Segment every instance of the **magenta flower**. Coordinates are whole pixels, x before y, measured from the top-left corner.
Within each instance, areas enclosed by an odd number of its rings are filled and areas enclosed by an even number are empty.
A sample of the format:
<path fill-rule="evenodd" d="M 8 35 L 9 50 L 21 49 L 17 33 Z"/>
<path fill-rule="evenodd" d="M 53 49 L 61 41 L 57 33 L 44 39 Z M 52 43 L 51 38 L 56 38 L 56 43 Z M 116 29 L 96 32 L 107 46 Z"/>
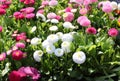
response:
<path fill-rule="evenodd" d="M 3 28 L 4 27 L 0 26 L 0 32 L 2 32 Z"/>
<path fill-rule="evenodd" d="M 12 58 L 15 60 L 21 60 L 23 57 L 23 52 L 20 50 L 16 50 L 12 52 Z"/>
<path fill-rule="evenodd" d="M 86 33 L 91 34 L 96 34 L 97 32 L 95 28 L 93 27 L 89 27 L 86 29 Z"/>
<path fill-rule="evenodd" d="M 20 12 L 14 12 L 13 16 L 17 19 L 24 19 L 25 18 L 23 14 Z"/>
<path fill-rule="evenodd" d="M 33 81 L 37 81 L 40 77 L 40 75 L 37 69 L 32 67 L 22 67 L 17 71 L 23 73 L 24 73 L 28 76 L 32 77 L 32 79 Z"/>
<path fill-rule="evenodd" d="M 51 12 L 52 13 L 48 13 L 47 16 L 48 19 L 55 19 L 57 15 L 55 13 Z"/>
<path fill-rule="evenodd" d="M 74 18 L 74 14 L 71 12 L 68 12 L 64 13 L 63 17 L 64 21 L 71 22 Z"/>
<path fill-rule="evenodd" d="M 27 75 L 24 73 L 16 71 L 12 71 L 9 75 L 9 80 L 12 81 L 27 81 L 25 80 Z"/>
<path fill-rule="evenodd" d="M 61 18 L 60 14 L 59 16 L 58 14 L 55 19 L 60 20 Z"/>
<path fill-rule="evenodd" d="M 43 11 L 45 10 L 41 9 L 36 12 L 42 14 L 45 12 Z"/>
<path fill-rule="evenodd" d="M 71 7 L 67 7 L 65 10 L 65 12 L 71 12 L 72 8 Z"/>
<path fill-rule="evenodd" d="M 0 15 L 4 15 L 6 12 L 6 10 L 1 8 L 0 9 Z"/>
<path fill-rule="evenodd" d="M 6 59 L 6 53 L 1 53 L 0 56 L 0 61 L 2 61 Z"/>
<path fill-rule="evenodd" d="M 15 45 L 16 47 L 21 48 L 25 48 L 25 44 L 21 42 L 17 42 Z"/>
<path fill-rule="evenodd" d="M 114 28 L 112 28 L 108 30 L 108 35 L 114 37 L 118 35 L 118 30 Z"/>
<path fill-rule="evenodd" d="M 24 40 L 24 42 L 27 38 L 25 33 L 21 33 L 16 36 L 16 41 Z"/>

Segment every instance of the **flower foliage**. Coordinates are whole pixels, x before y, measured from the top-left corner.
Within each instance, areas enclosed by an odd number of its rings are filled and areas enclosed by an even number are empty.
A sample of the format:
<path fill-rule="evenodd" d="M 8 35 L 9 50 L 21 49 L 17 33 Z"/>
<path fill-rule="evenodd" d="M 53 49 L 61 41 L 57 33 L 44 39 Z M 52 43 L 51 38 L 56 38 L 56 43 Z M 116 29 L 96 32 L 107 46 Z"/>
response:
<path fill-rule="evenodd" d="M 107 81 L 105 80 L 111 81 L 115 81 L 114 76 L 118 80 L 117 78 L 120 78 L 120 27 L 120 17 L 119 19 L 120 11 L 120 3 L 112 0 L 108 1 L 108 0 L 101 1 L 95 0 L 0 0 L 0 59 L 0 81 Z"/>

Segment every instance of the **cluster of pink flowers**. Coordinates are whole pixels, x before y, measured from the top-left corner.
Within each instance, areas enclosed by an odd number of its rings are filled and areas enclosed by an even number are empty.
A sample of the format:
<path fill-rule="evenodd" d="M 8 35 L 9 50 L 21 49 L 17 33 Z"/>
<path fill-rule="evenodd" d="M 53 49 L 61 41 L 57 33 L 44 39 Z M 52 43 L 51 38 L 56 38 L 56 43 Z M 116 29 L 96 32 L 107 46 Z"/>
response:
<path fill-rule="evenodd" d="M 35 9 L 36 8 L 30 7 L 26 7 L 28 8 L 24 8 L 19 11 L 15 12 L 14 12 L 13 16 L 17 19 L 25 19 L 23 18 L 29 19 L 34 18 L 35 14 L 33 13 Z"/>
<path fill-rule="evenodd" d="M 18 0 L 21 2 L 25 4 L 26 5 L 30 5 L 31 6 L 35 4 L 35 0 Z"/>
<path fill-rule="evenodd" d="M 12 3 L 11 2 L 10 0 L 0 0 L 0 15 L 4 15 L 6 13 L 6 9 L 10 7 L 8 6 Z"/>
<path fill-rule="evenodd" d="M 32 81 L 30 80 L 35 81 L 36 81 L 40 78 L 40 74 L 36 68 L 30 67 L 22 67 L 17 70 L 19 71 L 12 71 L 9 75 L 9 80 L 12 81 Z M 32 79 L 29 78 L 30 76 L 31 78 Z"/>
<path fill-rule="evenodd" d="M 47 0 L 43 0 L 41 6 L 41 7 L 50 6 L 55 6 L 59 3 L 58 2 L 57 0 L 49 0 L 51 1 Z"/>

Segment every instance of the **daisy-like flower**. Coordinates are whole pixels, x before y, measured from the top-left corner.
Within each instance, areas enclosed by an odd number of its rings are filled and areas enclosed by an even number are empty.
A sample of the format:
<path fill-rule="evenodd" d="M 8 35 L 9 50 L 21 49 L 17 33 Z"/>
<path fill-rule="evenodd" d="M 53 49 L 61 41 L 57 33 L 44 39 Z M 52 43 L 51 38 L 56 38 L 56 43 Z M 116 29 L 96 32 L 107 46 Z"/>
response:
<path fill-rule="evenodd" d="M 108 30 L 108 35 L 114 37 L 118 35 L 118 30 L 114 28 L 112 28 Z"/>
<path fill-rule="evenodd" d="M 49 6 L 55 6 L 59 3 L 58 2 L 57 0 L 52 0 L 50 1 L 49 2 Z"/>
<path fill-rule="evenodd" d="M 76 52 L 75 52 L 72 57 L 73 61 L 78 64 L 81 64 L 85 62 L 86 58 L 86 56 L 84 52 L 80 51 Z"/>
<path fill-rule="evenodd" d="M 63 25 L 64 28 L 71 28 L 73 26 L 72 23 L 68 22 L 64 22 Z"/>
<path fill-rule="evenodd" d="M 50 34 L 47 38 L 47 39 L 50 43 L 54 43 L 58 41 L 59 39 L 57 35 L 55 34 Z"/>
<path fill-rule="evenodd" d="M 57 31 L 58 29 L 58 27 L 56 26 L 52 26 L 48 29 L 51 31 Z"/>
<path fill-rule="evenodd" d="M 61 47 L 65 53 L 67 53 L 71 52 L 70 45 L 71 47 L 71 42 L 65 41 L 63 41 L 61 45 Z"/>
<path fill-rule="evenodd" d="M 30 32 L 32 33 L 36 31 L 37 27 L 35 26 L 33 26 Z"/>
<path fill-rule="evenodd" d="M 52 19 L 51 22 L 52 23 L 56 24 L 60 22 L 56 19 Z"/>
<path fill-rule="evenodd" d="M 0 61 L 2 61 L 6 59 L 6 53 L 1 53 L 0 56 Z"/>
<path fill-rule="evenodd" d="M 37 13 L 36 16 L 37 18 L 41 18 L 43 20 L 41 21 L 46 21 L 46 17 L 42 14 L 41 13 Z"/>
<path fill-rule="evenodd" d="M 56 34 L 60 40 L 61 38 L 62 40 L 63 34 L 62 32 L 57 32 Z"/>
<path fill-rule="evenodd" d="M 64 52 L 63 49 L 59 48 L 57 48 L 54 53 L 55 53 L 56 56 L 59 57 L 63 56 Z"/>
<path fill-rule="evenodd" d="M 118 5 L 118 10 L 120 10 L 120 2 Z"/>
<path fill-rule="evenodd" d="M 53 45 L 49 45 L 48 47 L 47 45 L 46 51 L 49 55 L 50 54 L 54 53 L 55 49 L 55 46 Z"/>
<path fill-rule="evenodd" d="M 114 10 L 116 10 L 118 6 L 117 3 L 118 2 L 112 1 L 111 3 L 113 11 Z"/>
<path fill-rule="evenodd" d="M 41 39 L 36 37 L 32 39 L 31 42 L 32 45 L 39 45 L 37 44 L 41 43 Z"/>
<path fill-rule="evenodd" d="M 48 48 L 46 47 L 52 44 L 48 41 L 48 40 L 44 40 L 42 43 L 42 47 L 44 48 Z"/>
<path fill-rule="evenodd" d="M 41 60 L 42 55 L 43 57 L 43 51 L 41 50 L 36 50 L 33 55 L 34 60 L 38 62 L 42 61 Z"/>
<path fill-rule="evenodd" d="M 67 33 L 68 34 L 64 34 L 62 37 L 62 41 L 67 41 L 71 42 L 73 40 L 73 36 L 71 34 Z"/>

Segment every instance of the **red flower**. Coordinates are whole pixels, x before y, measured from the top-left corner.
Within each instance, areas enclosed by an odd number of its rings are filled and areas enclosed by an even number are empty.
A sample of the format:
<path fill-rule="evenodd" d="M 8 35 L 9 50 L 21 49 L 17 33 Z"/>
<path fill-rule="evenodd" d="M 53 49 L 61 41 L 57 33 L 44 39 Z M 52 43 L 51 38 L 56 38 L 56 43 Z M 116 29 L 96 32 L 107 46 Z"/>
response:
<path fill-rule="evenodd" d="M 23 52 L 20 50 L 16 50 L 12 52 L 12 55 L 13 59 L 17 60 L 21 60 L 23 57 Z"/>
<path fill-rule="evenodd" d="M 20 72 L 16 71 L 12 71 L 9 75 L 9 80 L 12 81 L 25 81 L 26 75 L 25 73 Z"/>

